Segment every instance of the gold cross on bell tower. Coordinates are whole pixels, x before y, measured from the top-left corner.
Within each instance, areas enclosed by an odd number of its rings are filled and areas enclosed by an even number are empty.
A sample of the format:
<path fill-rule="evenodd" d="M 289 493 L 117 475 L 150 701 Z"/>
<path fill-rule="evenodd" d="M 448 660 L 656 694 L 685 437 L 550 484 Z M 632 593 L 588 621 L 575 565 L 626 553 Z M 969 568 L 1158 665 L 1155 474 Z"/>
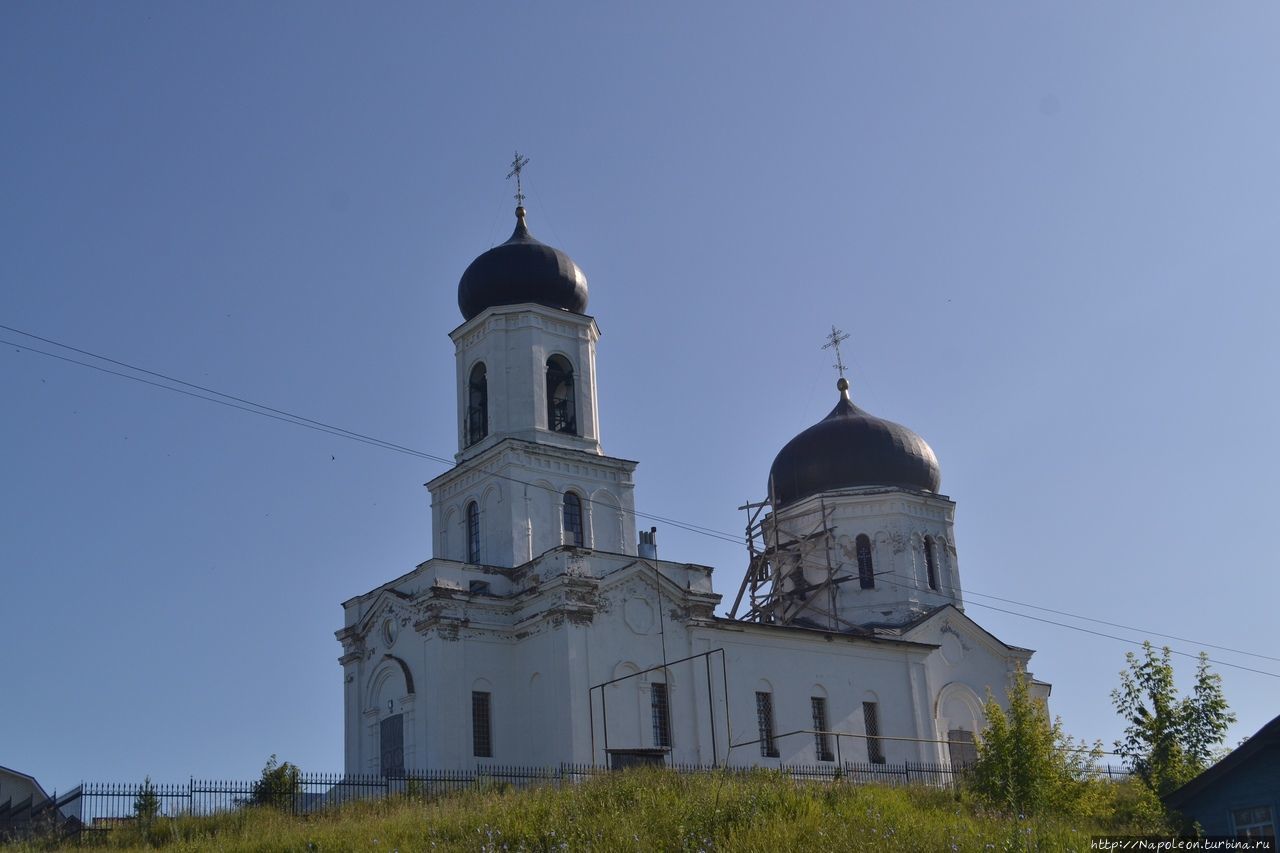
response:
<path fill-rule="evenodd" d="M 528 165 L 529 159 L 521 155 L 516 150 L 512 163 L 512 167 L 506 177 L 508 179 L 515 177 L 517 184 L 517 191 L 515 197 L 518 207 L 523 207 L 523 202 L 525 197 L 522 191 L 521 174 L 524 167 Z"/>
<path fill-rule="evenodd" d="M 849 339 L 850 335 L 832 325 L 830 334 L 826 337 L 827 343 L 823 345 L 823 349 L 830 349 L 834 348 L 837 358 L 836 363 L 832 366 L 836 367 L 842 380 L 845 378 L 846 366 L 843 361 L 840 349 L 840 344 L 845 340 Z"/>

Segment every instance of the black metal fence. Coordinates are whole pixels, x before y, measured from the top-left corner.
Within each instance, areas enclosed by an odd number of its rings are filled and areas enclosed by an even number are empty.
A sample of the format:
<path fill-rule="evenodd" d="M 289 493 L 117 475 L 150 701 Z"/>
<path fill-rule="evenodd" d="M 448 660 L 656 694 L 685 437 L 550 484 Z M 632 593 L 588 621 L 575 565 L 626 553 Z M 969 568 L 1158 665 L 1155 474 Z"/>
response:
<path fill-rule="evenodd" d="M 258 781 L 217 781 L 192 779 L 184 784 L 84 783 L 67 793 L 38 804 L 0 804 L 0 841 L 37 834 L 63 833 L 72 836 L 105 832 L 155 819 L 228 813 L 263 801 Z M 301 816 L 350 802 L 399 796 L 429 799 L 469 789 L 497 786 L 521 787 L 575 784 L 613 771 L 601 765 L 563 764 L 549 767 L 483 765 L 467 770 L 423 770 L 394 777 L 307 773 L 298 775 L 283 791 L 274 793 L 271 804 Z M 952 786 L 962 778 L 966 769 L 942 764 L 911 762 L 897 764 L 832 762 L 813 765 L 784 765 L 774 769 L 799 782 L 857 784 Z M 667 764 L 666 769 L 680 773 L 721 773 L 744 775 L 770 768 Z M 1104 778 L 1128 778 L 1127 770 L 1102 766 L 1097 773 Z"/>

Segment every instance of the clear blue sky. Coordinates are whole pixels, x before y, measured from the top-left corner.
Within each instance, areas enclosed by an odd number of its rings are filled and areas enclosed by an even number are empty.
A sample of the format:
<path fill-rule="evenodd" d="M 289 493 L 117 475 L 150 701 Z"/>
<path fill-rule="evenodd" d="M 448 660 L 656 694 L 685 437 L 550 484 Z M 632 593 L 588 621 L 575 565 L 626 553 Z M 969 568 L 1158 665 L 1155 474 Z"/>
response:
<path fill-rule="evenodd" d="M 835 404 L 834 375 L 821 340 L 833 323 L 849 331 L 854 400 L 921 433 L 936 450 L 956 516 L 965 589 L 1277 657 L 1276 450 L 1280 244 L 1278 6 L 1267 3 L 674 4 L 8 4 L 0 9 L 0 323 L 443 456 L 455 452 L 452 328 L 459 323 L 455 283 L 470 260 L 511 232 L 512 188 L 503 179 L 514 148 L 528 154 L 529 227 L 584 268 L 600 329 L 600 401 L 606 452 L 638 461 L 638 508 L 735 534 L 745 522 L 736 506 L 761 497 L 773 454 Z M 271 752 L 313 771 L 341 769 L 340 604 L 431 556 L 427 481 L 441 465 L 251 416 L 10 348 L 0 346 L 0 673 L 0 760 L 62 790 L 84 779 L 253 777 Z M 977 606 L 1025 609 L 970 595 L 970 613 L 1004 641 L 1039 649 L 1033 663 L 1072 735 L 1113 741 L 1122 729 L 1109 704 L 1126 645 Z M 715 565 L 718 590 L 731 600 L 746 564 L 744 547 L 659 526 L 661 556 Z M 1280 713 L 1280 679 L 1218 666 L 1239 719 L 1232 743 Z M 1280 662 L 1213 651 L 1220 659 L 1280 674 Z"/>

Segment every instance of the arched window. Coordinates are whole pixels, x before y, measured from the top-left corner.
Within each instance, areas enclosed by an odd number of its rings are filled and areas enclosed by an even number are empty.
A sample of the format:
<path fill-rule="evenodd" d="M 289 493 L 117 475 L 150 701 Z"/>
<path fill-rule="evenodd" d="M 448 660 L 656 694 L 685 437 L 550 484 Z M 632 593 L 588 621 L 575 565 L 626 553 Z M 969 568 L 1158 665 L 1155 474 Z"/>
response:
<path fill-rule="evenodd" d="M 548 413 L 548 428 L 552 431 L 577 435 L 573 367 L 563 356 L 555 355 L 548 359 L 546 374 L 546 386 Z"/>
<path fill-rule="evenodd" d="M 938 584 L 934 545 L 934 539 L 930 536 L 926 536 L 923 541 L 924 553 L 927 572 L 928 583 L 931 590 L 938 590 Z"/>
<path fill-rule="evenodd" d="M 468 385 L 467 428 L 467 446 L 472 445 L 486 437 L 488 430 L 487 386 L 487 368 L 481 361 L 472 368 Z"/>
<path fill-rule="evenodd" d="M 584 545 L 584 531 L 582 507 L 581 500 L 578 495 L 572 492 L 565 492 L 563 506 L 564 512 L 564 528 L 570 544 L 580 547 Z"/>
<path fill-rule="evenodd" d="M 468 504 L 466 509 L 467 545 L 467 563 L 479 563 L 480 557 L 480 535 L 479 512 L 477 502 L 473 501 Z"/>
<path fill-rule="evenodd" d="M 869 537 L 865 534 L 861 534 L 856 537 L 856 550 L 860 589 L 873 589 L 875 585 L 875 579 L 872 558 L 871 543 Z"/>

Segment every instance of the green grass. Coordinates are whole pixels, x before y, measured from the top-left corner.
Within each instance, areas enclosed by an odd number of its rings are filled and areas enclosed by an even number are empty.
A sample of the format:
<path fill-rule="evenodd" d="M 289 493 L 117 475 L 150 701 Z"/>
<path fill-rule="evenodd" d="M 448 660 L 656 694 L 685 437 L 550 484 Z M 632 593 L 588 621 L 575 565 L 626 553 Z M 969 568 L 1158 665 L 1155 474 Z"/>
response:
<path fill-rule="evenodd" d="M 1129 785 L 1110 785 L 1098 812 L 1087 818 L 1043 817 L 1023 818 L 986 811 L 965 794 L 934 789 L 799 783 L 779 774 L 762 771 L 746 774 L 677 774 L 651 769 L 612 774 L 574 785 L 518 790 L 501 787 L 473 790 L 428 800 L 405 798 L 351 804 L 309 817 L 297 817 L 258 807 L 218 816 L 159 819 L 146 833 L 139 826 L 107 832 L 99 843 L 110 849 L 265 851 L 412 851 L 425 850 L 512 851 L 814 851 L 1087 850 L 1091 834 L 1167 833 L 1161 818 Z M 27 844 L 6 849 L 49 849 L 54 845 Z"/>

